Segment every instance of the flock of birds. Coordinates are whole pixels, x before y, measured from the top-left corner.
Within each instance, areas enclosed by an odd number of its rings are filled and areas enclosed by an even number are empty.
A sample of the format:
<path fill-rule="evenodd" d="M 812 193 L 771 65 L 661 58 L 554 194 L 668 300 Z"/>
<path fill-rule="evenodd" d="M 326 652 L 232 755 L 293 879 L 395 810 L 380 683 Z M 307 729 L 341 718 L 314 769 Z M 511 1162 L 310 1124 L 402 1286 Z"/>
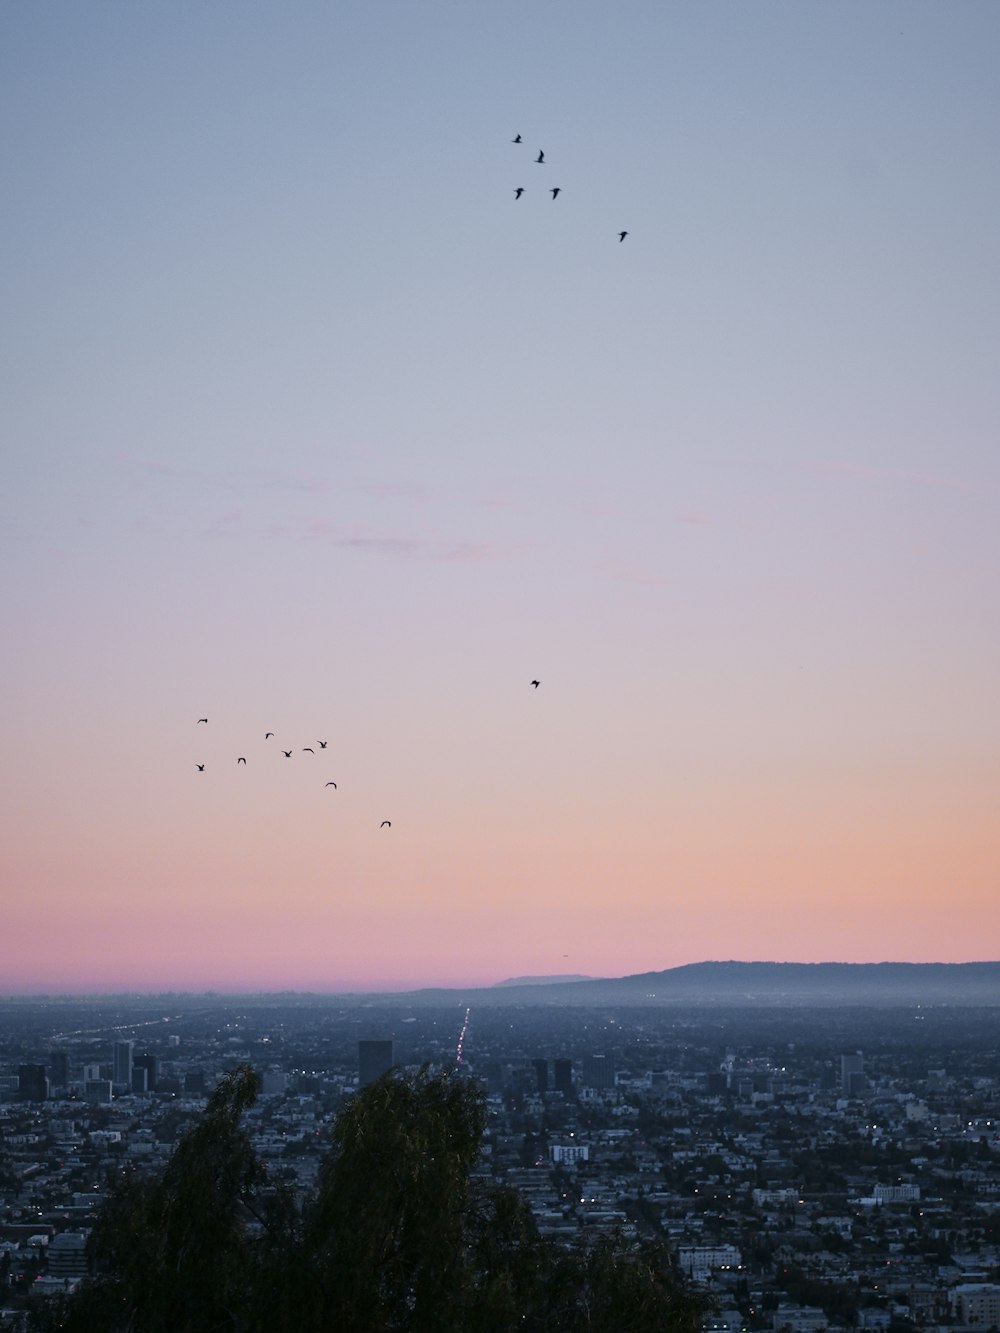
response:
<path fill-rule="evenodd" d="M 537 156 L 534 160 L 535 165 L 548 165 L 545 160 L 545 151 L 540 149 Z M 550 187 L 549 191 L 554 202 L 562 192 L 562 187 Z M 525 192 L 525 187 L 520 186 L 514 188 L 515 200 L 519 200 Z M 517 133 L 511 142 L 516 145 L 523 144 L 522 134 Z M 627 230 L 623 230 L 618 233 L 619 244 L 630 234 Z"/>
<path fill-rule="evenodd" d="M 286 750 L 279 745 L 280 752 L 286 759 L 290 759 L 295 751 L 291 749 Z M 315 755 L 315 748 L 309 745 L 301 747 L 301 752 Z M 236 765 L 247 766 L 247 758 L 241 755 L 236 757 Z M 206 762 L 196 762 L 195 767 L 198 772 L 206 772 Z M 329 742 L 325 740 L 317 740 L 316 744 L 323 750 L 327 749 Z M 325 788 L 332 787 L 337 790 L 337 781 L 329 780 L 324 783 Z M 386 819 L 381 822 L 380 828 L 392 828 L 391 820 Z M 196 720 L 196 725 L 208 724 L 208 717 L 201 717 Z M 275 734 L 271 731 L 267 731 L 264 736 L 265 741 L 273 739 Z M 537 689 L 540 685 L 540 680 L 534 678 L 530 683 L 533 688 Z"/>

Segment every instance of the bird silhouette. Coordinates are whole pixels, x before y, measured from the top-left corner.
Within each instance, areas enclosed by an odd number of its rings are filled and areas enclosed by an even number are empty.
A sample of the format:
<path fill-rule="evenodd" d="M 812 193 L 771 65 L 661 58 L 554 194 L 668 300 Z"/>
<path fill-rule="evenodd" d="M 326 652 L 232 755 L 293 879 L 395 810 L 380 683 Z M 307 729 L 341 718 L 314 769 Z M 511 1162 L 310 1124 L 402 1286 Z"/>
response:
<path fill-rule="evenodd" d="M 514 190 L 516 200 L 519 199 L 524 192 L 524 187 L 519 187 Z"/>
<path fill-rule="evenodd" d="M 286 758 L 290 758 L 292 754 L 292 750 L 283 750 L 282 753 Z"/>
<path fill-rule="evenodd" d="M 561 191 L 561 187 L 556 187 L 551 189 L 551 193 L 554 201 Z"/>
<path fill-rule="evenodd" d="M 199 772 L 203 772 L 205 769 L 205 765 L 203 764 L 197 764 L 196 766 Z"/>
<path fill-rule="evenodd" d="M 315 753 L 314 749 L 311 747 L 303 747 L 303 752 Z"/>
<path fill-rule="evenodd" d="M 326 787 L 332 786 L 336 789 L 337 786 L 336 782 L 330 781 L 325 784 Z"/>
<path fill-rule="evenodd" d="M 208 719 L 206 718 L 208 717 L 198 718 L 197 723 L 207 723 Z"/>
<path fill-rule="evenodd" d="M 522 138 L 521 134 L 517 134 L 511 142 L 516 144 L 520 144 L 522 142 Z"/>
<path fill-rule="evenodd" d="M 320 740 L 318 743 L 322 749 L 327 748 L 328 742 Z"/>
<path fill-rule="evenodd" d="M 535 160 L 535 164 L 544 164 L 544 151 L 540 151 L 538 156 Z"/>
<path fill-rule="evenodd" d="M 381 827 L 391 827 L 391 821 L 384 820 L 380 826 Z"/>
<path fill-rule="evenodd" d="M 536 679 L 531 681 L 531 685 L 537 689 L 541 682 Z"/>
<path fill-rule="evenodd" d="M 269 731 L 265 735 L 265 739 L 272 738 L 274 735 L 274 733 Z"/>
<path fill-rule="evenodd" d="M 619 243 L 623 242 L 627 235 L 629 234 L 627 230 L 619 232 Z"/>
<path fill-rule="evenodd" d="M 238 764 L 242 764 L 245 766 L 247 761 L 245 757 L 240 757 L 236 760 Z"/>

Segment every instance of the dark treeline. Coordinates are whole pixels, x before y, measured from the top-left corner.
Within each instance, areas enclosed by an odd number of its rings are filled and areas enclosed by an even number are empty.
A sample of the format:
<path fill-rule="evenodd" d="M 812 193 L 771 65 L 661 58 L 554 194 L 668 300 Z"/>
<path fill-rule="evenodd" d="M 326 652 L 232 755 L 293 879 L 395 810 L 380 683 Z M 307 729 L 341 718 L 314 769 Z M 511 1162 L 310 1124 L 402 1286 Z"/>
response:
<path fill-rule="evenodd" d="M 89 1239 L 94 1276 L 63 1303 L 34 1311 L 34 1328 L 77 1333 L 186 1333 L 384 1333 L 394 1330 L 434 1333 L 541 1333 L 558 1329 L 570 1333 L 697 1333 L 702 1311 L 661 1245 L 605 1236 L 584 1247 L 568 1248 L 539 1236 L 529 1209 L 517 1193 L 470 1177 L 480 1151 L 486 1116 L 478 1086 L 452 1073 L 383 1078 L 360 1093 L 338 1114 L 314 1192 L 301 1202 L 284 1183 L 270 1181 L 241 1120 L 258 1095 L 258 1076 L 246 1065 L 227 1075 L 159 1175 L 124 1174 L 117 1180 Z"/>

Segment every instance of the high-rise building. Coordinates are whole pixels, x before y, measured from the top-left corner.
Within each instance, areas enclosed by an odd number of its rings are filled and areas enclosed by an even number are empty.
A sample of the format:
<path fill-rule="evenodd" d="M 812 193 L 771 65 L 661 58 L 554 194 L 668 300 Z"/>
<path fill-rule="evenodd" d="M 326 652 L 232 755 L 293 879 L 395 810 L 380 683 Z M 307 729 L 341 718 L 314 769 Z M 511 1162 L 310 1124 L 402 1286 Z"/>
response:
<path fill-rule="evenodd" d="M 610 1088 L 615 1086 L 615 1073 L 613 1057 L 601 1054 L 596 1054 L 583 1057 L 582 1082 L 585 1087 L 596 1089 Z"/>
<path fill-rule="evenodd" d="M 840 1059 L 841 1073 L 841 1092 L 844 1097 L 857 1097 L 864 1091 L 865 1083 L 863 1055 L 860 1051 L 848 1054 L 842 1054 Z"/>
<path fill-rule="evenodd" d="M 135 1095 L 145 1096 L 149 1090 L 148 1083 L 148 1070 L 135 1063 L 132 1070 L 130 1091 Z"/>
<path fill-rule="evenodd" d="M 537 1058 L 531 1061 L 532 1066 L 534 1071 L 538 1095 L 543 1095 L 549 1091 L 549 1063 L 547 1059 Z"/>
<path fill-rule="evenodd" d="M 19 1101 L 45 1101 L 48 1097 L 49 1086 L 45 1066 L 40 1064 L 26 1064 L 18 1066 L 19 1092 Z"/>
<path fill-rule="evenodd" d="M 554 1090 L 562 1094 L 566 1098 L 573 1097 L 572 1062 L 569 1058 L 556 1058 L 553 1062 Z"/>
<path fill-rule="evenodd" d="M 185 1073 L 183 1088 L 185 1097 L 201 1097 L 205 1095 L 206 1089 L 205 1072 L 200 1069 L 195 1070 L 189 1070 Z"/>
<path fill-rule="evenodd" d="M 393 1039 L 361 1039 L 358 1043 L 359 1086 L 364 1087 L 373 1082 L 391 1069 L 394 1063 L 393 1052 Z"/>
<path fill-rule="evenodd" d="M 116 1087 L 131 1089 L 131 1080 L 133 1064 L 133 1042 L 128 1040 L 114 1042 L 113 1051 L 113 1066 L 112 1081 Z"/>
<path fill-rule="evenodd" d="M 87 1231 L 63 1231 L 52 1237 L 46 1249 L 48 1274 L 53 1277 L 72 1280 L 87 1276 L 89 1267 L 86 1249 Z"/>
<path fill-rule="evenodd" d="M 48 1063 L 50 1087 L 66 1088 L 69 1083 L 69 1053 L 62 1050 L 51 1050 Z"/>
<path fill-rule="evenodd" d="M 146 1084 L 146 1089 L 150 1092 L 156 1091 L 159 1072 L 159 1056 L 145 1053 L 133 1057 L 132 1065 L 133 1071 L 140 1069 L 145 1070 L 147 1075 Z"/>

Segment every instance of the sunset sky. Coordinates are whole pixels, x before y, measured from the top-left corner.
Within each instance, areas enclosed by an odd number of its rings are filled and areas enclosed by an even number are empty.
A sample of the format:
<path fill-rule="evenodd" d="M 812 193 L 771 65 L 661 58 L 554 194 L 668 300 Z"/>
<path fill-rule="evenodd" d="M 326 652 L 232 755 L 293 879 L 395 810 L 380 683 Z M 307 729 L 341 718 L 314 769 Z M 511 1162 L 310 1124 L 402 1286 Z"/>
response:
<path fill-rule="evenodd" d="M 1000 957 L 1000 7 L 997 3 L 555 1 L 9 2 L 0 7 L 3 700 L 0 991 L 394 989 L 563 972 L 617 975 L 713 959 L 960 961 Z"/>

